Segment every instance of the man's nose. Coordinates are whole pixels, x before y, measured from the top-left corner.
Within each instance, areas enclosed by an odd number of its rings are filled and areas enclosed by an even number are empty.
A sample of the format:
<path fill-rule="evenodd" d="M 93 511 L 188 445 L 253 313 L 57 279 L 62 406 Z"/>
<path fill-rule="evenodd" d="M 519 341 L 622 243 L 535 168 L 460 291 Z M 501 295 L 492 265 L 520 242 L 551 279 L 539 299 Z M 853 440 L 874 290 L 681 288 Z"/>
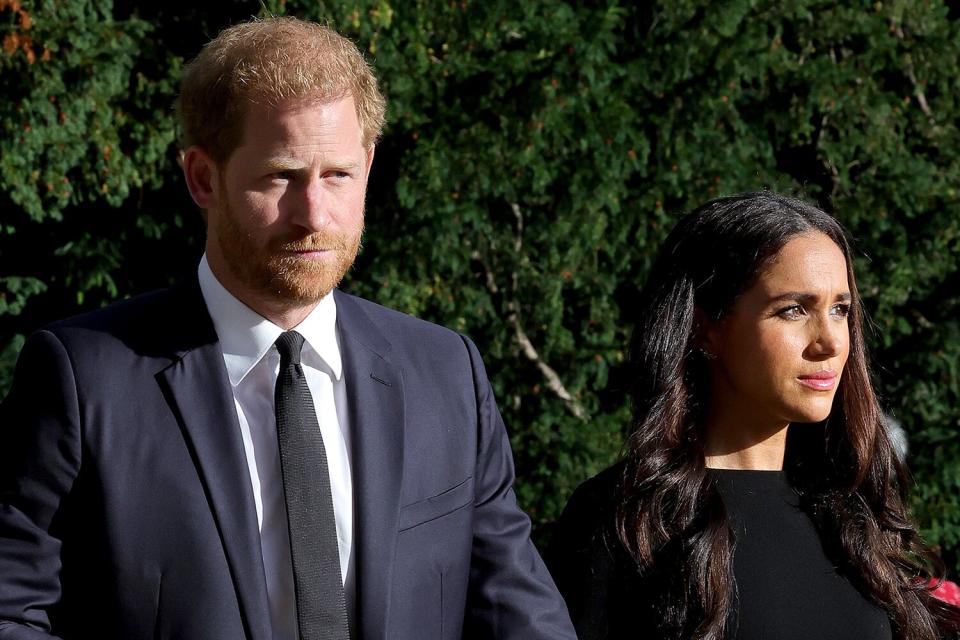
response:
<path fill-rule="evenodd" d="M 321 178 L 312 178 L 303 183 L 301 191 L 297 195 L 296 201 L 293 213 L 293 222 L 311 232 L 319 231 L 328 225 L 330 221 L 330 194 L 325 190 Z"/>

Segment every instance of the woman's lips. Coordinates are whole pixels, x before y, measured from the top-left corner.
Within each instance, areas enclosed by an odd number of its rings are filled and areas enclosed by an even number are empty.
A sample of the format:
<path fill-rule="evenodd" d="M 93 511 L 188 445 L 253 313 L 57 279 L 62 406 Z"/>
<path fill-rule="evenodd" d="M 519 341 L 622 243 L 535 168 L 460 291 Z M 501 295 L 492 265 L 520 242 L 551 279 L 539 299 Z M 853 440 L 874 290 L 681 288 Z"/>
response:
<path fill-rule="evenodd" d="M 818 391 L 827 391 L 833 389 L 835 385 L 837 377 L 836 373 L 832 371 L 821 371 L 812 374 L 802 375 L 797 378 L 801 384 Z"/>

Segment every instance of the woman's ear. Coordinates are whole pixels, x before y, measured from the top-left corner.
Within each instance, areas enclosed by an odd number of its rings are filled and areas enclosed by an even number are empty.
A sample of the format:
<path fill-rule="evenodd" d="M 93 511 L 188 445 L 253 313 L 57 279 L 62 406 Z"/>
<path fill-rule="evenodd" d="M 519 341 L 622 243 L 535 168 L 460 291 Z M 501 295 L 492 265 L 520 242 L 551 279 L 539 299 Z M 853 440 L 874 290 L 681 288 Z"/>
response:
<path fill-rule="evenodd" d="M 695 327 L 694 331 L 696 348 L 707 358 L 711 359 L 715 358 L 719 347 L 719 320 L 714 320 L 707 315 L 700 307 L 694 309 L 694 317 Z"/>

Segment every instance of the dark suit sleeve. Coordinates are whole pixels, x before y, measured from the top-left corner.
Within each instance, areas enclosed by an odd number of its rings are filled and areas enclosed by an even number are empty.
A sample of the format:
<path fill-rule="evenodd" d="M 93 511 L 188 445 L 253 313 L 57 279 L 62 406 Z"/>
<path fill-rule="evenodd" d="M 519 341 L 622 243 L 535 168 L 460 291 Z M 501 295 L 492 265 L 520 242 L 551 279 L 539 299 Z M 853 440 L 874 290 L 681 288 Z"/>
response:
<path fill-rule="evenodd" d="M 506 640 L 559 640 L 576 638 L 568 613 L 551 577 L 530 539 L 530 520 L 517 504 L 513 489 L 514 469 L 509 441 L 479 354 L 471 341 L 465 340 L 472 363 L 478 410 L 478 450 L 475 481 L 475 509 L 471 569 L 464 637 Z"/>
<path fill-rule="evenodd" d="M 44 331 L 34 335 L 26 343 L 19 358 L 11 391 L 0 407 L 0 640 L 33 640 L 52 637 L 49 611 L 60 598 L 60 541 L 54 533 L 64 499 L 70 492 L 80 468 L 80 425 L 78 400 L 72 368 L 63 345 L 52 333 Z"/>

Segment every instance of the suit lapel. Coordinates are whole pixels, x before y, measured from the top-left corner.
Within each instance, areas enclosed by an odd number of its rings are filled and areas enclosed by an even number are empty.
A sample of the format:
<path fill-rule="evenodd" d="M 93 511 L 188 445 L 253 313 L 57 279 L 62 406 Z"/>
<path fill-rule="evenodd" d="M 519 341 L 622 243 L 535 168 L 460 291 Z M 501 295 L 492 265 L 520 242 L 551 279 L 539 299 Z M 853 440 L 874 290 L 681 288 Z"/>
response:
<path fill-rule="evenodd" d="M 179 335 L 175 361 L 158 375 L 189 444 L 204 485 L 230 568 L 248 638 L 252 640 L 269 640 L 272 636 L 260 540 L 254 502 L 239 425 L 228 378 L 217 338 L 198 287 L 187 289 L 181 312 L 182 325 L 170 335 Z"/>
<path fill-rule="evenodd" d="M 386 638 L 389 615 L 389 596 L 393 573 L 403 464 L 404 407 L 401 369 L 387 360 L 390 345 L 353 298 L 336 291 L 337 312 L 352 437 L 352 469 L 356 525 L 357 605 L 359 635 L 366 640 Z"/>

